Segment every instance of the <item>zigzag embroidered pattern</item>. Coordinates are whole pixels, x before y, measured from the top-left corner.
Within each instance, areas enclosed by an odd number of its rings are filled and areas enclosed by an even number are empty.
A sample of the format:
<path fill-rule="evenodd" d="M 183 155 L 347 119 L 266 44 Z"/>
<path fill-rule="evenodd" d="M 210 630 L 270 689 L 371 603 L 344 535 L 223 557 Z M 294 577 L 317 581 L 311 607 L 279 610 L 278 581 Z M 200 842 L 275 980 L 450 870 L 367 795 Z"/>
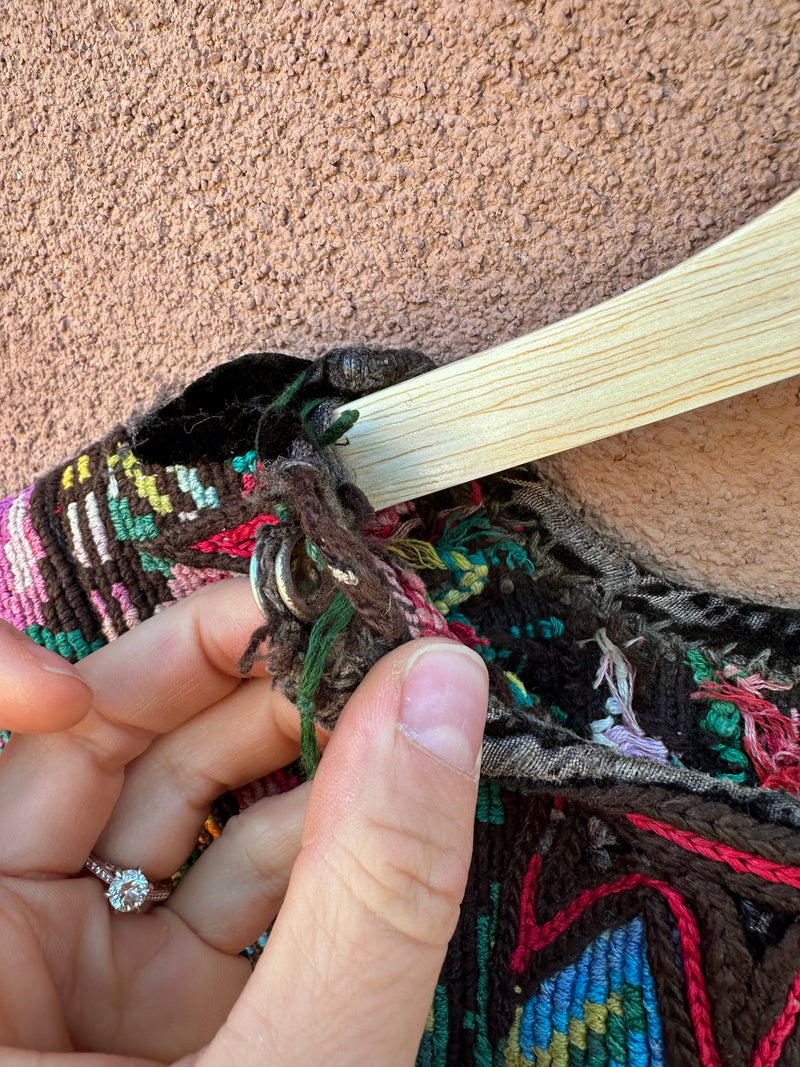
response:
<path fill-rule="evenodd" d="M 533 1067 L 548 1060 L 553 1067 L 570 1067 L 575 1064 L 602 1065 L 628 1064 L 632 1067 L 660 1067 L 663 1063 L 661 1026 L 652 978 L 647 960 L 645 928 L 641 917 L 611 932 L 604 933 L 571 965 L 554 977 L 542 982 L 536 994 L 517 1010 L 504 1055 L 505 1067 Z"/>
<path fill-rule="evenodd" d="M 511 968 L 514 973 L 522 973 L 528 964 L 531 953 L 553 942 L 593 904 L 604 897 L 644 887 L 660 892 L 668 902 L 675 918 L 680 939 L 692 1020 L 703 1067 L 720 1067 L 720 1059 L 713 1033 L 708 995 L 702 968 L 702 947 L 697 922 L 683 897 L 666 883 L 638 874 L 632 874 L 580 894 L 565 908 L 546 923 L 539 925 L 535 918 L 535 896 L 541 869 L 541 857 L 534 854 L 523 884 L 519 941 L 511 959 Z M 800 889 L 800 869 L 769 863 L 758 856 L 750 856 L 717 842 L 711 842 L 642 816 L 630 814 L 626 817 L 635 825 L 658 834 L 692 851 L 727 864 L 735 870 L 746 871 Z M 782 1046 L 780 1036 L 793 1026 L 800 1009 L 800 969 L 792 980 L 785 1007 L 758 1045 L 750 1062 L 752 1067 L 774 1067 Z"/>

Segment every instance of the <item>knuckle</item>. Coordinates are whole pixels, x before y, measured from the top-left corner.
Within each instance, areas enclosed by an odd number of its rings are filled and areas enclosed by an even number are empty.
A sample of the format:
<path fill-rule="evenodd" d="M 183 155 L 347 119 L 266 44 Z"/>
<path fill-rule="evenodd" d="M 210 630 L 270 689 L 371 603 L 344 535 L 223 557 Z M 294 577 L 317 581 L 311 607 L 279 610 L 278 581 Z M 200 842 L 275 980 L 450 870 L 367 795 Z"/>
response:
<path fill-rule="evenodd" d="M 343 843 L 340 875 L 363 906 L 381 922 L 405 938 L 430 947 L 440 948 L 450 940 L 455 929 L 467 880 L 468 864 L 462 849 L 426 831 L 425 827 L 400 827 L 373 818 L 369 819 L 359 847 L 355 848 Z"/>
<path fill-rule="evenodd" d="M 222 834 L 234 850 L 240 863 L 248 873 L 249 878 L 259 885 L 262 894 L 269 897 L 281 895 L 285 892 L 291 864 L 285 855 L 287 851 L 279 840 L 277 844 L 250 808 L 228 819 Z"/>

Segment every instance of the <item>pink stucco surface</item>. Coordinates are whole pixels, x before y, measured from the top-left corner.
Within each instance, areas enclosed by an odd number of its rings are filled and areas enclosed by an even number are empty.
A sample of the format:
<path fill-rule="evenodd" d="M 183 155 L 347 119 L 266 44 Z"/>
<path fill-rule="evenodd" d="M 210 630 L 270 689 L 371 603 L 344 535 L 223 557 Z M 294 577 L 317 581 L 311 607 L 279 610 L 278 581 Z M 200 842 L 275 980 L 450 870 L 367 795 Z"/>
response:
<path fill-rule="evenodd" d="M 184 383 L 215 364 L 249 349 L 285 350 L 309 357 L 346 340 L 418 346 L 439 360 L 454 360 L 597 303 L 673 265 L 761 212 L 800 184 L 800 5 L 794 0 L 697 3 L 690 0 L 523 2 L 516 0 L 324 0 L 306 5 L 248 0 L 170 4 L 140 0 L 18 0 L 0 4 L 0 489 L 9 493 L 153 399 L 160 387 Z M 800 602 L 799 379 L 559 457 L 546 464 L 599 524 L 617 533 L 643 558 L 687 579 L 778 601 Z"/>

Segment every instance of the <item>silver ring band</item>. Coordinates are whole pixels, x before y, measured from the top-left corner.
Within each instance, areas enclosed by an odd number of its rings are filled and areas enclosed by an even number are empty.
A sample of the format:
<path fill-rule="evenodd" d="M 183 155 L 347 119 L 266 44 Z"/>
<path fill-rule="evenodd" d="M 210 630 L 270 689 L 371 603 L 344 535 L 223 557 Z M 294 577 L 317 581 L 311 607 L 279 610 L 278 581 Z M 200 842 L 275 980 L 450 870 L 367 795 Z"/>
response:
<path fill-rule="evenodd" d="M 146 878 L 140 868 L 132 869 L 118 868 L 102 860 L 92 852 L 85 862 L 84 869 L 108 885 L 105 895 L 114 910 L 125 913 L 135 913 L 145 911 L 150 905 L 164 902 L 172 892 L 172 881 L 168 879 L 153 883 Z"/>

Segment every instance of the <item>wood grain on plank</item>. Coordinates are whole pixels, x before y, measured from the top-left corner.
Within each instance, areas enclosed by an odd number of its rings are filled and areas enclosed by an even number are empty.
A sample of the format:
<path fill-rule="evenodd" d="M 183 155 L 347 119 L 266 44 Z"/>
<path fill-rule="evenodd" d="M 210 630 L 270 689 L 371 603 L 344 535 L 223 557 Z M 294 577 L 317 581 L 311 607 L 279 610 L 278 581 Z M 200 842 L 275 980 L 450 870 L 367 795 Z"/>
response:
<path fill-rule="evenodd" d="M 348 434 L 343 455 L 374 507 L 378 508 L 477 478 L 693 409 L 800 373 L 800 190 L 757 219 L 664 274 L 601 304 L 548 327 L 358 400 L 359 419 Z"/>

